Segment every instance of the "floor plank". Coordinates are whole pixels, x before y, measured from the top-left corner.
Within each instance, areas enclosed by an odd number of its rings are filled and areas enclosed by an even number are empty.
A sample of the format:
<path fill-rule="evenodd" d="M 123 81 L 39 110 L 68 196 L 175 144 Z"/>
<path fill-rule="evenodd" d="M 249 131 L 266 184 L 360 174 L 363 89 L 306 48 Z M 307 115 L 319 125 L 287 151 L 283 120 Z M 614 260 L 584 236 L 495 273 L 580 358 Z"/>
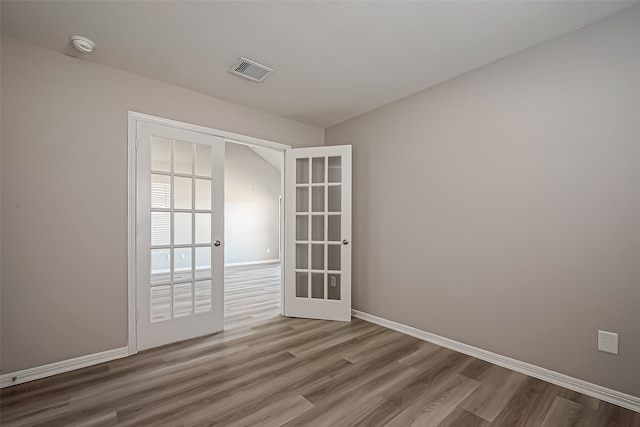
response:
<path fill-rule="evenodd" d="M 4 426 L 278 426 L 439 426 L 460 427 L 517 426 L 640 427 L 640 414 L 616 406 L 357 319 L 350 322 L 334 322 L 280 317 L 280 271 L 277 265 L 233 267 L 227 270 L 226 320 L 224 332 L 145 351 L 133 356 L 40 380 L 3 389 L 0 394 L 0 423 Z"/>
<path fill-rule="evenodd" d="M 575 426 L 584 407 L 577 403 L 558 396 L 557 395 L 542 424 L 542 427 L 557 426 L 566 426 L 568 427 Z"/>

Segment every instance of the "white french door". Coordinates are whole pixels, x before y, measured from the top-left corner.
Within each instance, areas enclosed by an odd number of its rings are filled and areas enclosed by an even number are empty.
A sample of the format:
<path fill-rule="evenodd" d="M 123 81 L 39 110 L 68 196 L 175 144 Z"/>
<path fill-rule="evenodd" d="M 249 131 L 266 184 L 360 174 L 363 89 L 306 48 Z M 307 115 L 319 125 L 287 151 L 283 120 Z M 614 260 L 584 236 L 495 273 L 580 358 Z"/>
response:
<path fill-rule="evenodd" d="M 137 348 L 141 350 L 177 341 L 221 331 L 224 325 L 223 298 L 224 263 L 223 239 L 224 155 L 225 143 L 223 138 L 163 125 L 137 121 L 136 136 L 137 142 L 136 159 L 136 270 Z"/>
<path fill-rule="evenodd" d="M 285 254 L 284 311 L 285 316 L 347 321 L 351 319 L 351 146 L 329 146 L 287 150 L 285 162 Z"/>

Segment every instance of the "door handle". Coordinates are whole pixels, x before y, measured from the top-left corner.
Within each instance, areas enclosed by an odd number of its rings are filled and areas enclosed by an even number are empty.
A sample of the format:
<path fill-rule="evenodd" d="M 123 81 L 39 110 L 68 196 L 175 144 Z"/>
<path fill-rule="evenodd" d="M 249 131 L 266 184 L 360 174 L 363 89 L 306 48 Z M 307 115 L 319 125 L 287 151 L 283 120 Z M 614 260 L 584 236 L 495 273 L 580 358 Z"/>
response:
<path fill-rule="evenodd" d="M 349 243 L 349 241 L 345 239 L 346 240 L 344 240 L 341 242 L 345 245 L 348 245 Z"/>
<path fill-rule="evenodd" d="M 221 241 L 219 240 L 215 240 L 213 244 L 217 247 L 221 245 Z"/>

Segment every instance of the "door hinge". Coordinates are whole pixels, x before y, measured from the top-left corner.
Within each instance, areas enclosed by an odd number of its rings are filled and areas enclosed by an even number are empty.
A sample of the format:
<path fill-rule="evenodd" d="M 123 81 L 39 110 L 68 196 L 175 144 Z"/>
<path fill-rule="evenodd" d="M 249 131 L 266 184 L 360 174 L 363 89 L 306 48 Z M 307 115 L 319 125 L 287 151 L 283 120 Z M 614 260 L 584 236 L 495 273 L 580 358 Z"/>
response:
<path fill-rule="evenodd" d="M 136 224 L 135 229 L 135 235 L 137 238 L 138 234 L 138 224 Z"/>
<path fill-rule="evenodd" d="M 137 308 L 136 307 L 135 314 L 135 318 L 137 322 L 139 318 L 139 312 Z"/>
<path fill-rule="evenodd" d="M 139 140 L 137 138 L 135 141 L 135 149 L 137 152 L 139 144 Z"/>

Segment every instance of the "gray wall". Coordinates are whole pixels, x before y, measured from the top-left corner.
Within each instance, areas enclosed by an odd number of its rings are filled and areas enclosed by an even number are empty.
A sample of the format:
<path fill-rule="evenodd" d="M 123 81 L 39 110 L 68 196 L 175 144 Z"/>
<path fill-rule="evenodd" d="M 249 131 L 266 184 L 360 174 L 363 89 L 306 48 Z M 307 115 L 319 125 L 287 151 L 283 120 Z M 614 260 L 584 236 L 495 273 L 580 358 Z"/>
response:
<path fill-rule="evenodd" d="M 354 168 L 353 296 L 356 309 L 640 397 L 640 149 L 640 6 L 624 13 L 490 65 L 327 130 L 325 144 L 353 144 Z M 620 333 L 620 354 L 616 356 L 596 351 L 596 329 Z"/>
<path fill-rule="evenodd" d="M 247 146 L 227 142 L 225 156 L 225 264 L 248 263 L 259 261 L 279 259 L 279 197 L 281 193 L 281 172 Z"/>
<path fill-rule="evenodd" d="M 1 157 L 2 224 L 1 306 L 2 372 L 6 373 L 127 345 L 127 111 L 132 110 L 266 139 L 295 146 L 323 144 L 324 130 L 213 98 L 143 77 L 70 57 L 7 38 L 2 38 L 1 88 L 2 92 Z"/>

